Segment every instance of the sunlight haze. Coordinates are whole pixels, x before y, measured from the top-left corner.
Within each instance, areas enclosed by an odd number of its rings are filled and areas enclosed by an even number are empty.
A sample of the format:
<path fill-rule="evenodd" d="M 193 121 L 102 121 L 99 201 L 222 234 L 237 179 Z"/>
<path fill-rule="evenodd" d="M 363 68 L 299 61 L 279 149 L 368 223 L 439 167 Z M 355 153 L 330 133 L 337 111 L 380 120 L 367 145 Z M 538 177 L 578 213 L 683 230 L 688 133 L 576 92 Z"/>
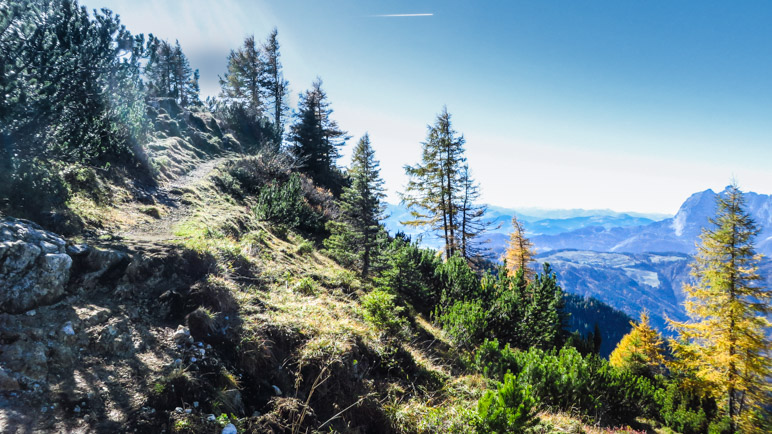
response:
<path fill-rule="evenodd" d="M 217 76 L 225 71 L 226 55 L 252 33 L 261 41 L 277 26 L 285 75 L 291 85 L 291 106 L 318 75 L 322 79 L 338 124 L 352 135 L 339 165 L 348 165 L 352 146 L 364 132 L 369 132 L 392 203 L 407 180 L 402 166 L 417 163 L 427 127 L 446 104 L 457 131 L 465 135 L 468 161 L 486 202 L 503 207 L 593 208 L 674 214 L 689 195 L 710 188 L 720 192 L 734 177 L 744 190 L 769 194 L 772 183 L 772 127 L 772 86 L 771 5 L 763 2 L 606 2 L 578 3 L 558 1 L 509 2 L 414 1 L 388 2 L 331 1 L 323 2 L 269 1 L 88 1 L 84 5 L 112 9 L 132 33 L 149 33 L 181 43 L 193 68 L 200 68 L 202 96 L 215 96 L 219 91 Z"/>

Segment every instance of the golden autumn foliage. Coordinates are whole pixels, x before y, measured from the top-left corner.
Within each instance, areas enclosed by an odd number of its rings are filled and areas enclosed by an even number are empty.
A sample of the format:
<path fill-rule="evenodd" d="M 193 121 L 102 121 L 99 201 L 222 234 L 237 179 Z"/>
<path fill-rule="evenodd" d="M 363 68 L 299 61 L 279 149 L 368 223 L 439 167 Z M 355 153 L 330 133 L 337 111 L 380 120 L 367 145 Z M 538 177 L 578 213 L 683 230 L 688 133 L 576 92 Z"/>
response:
<path fill-rule="evenodd" d="M 664 363 L 663 350 L 663 341 L 660 334 L 650 326 L 648 313 L 644 310 L 641 314 L 639 323 L 631 322 L 633 329 L 625 335 L 611 354 L 609 360 L 611 365 L 620 369 L 629 371 L 635 374 L 650 377 L 662 372 Z"/>
<path fill-rule="evenodd" d="M 513 230 L 510 234 L 510 240 L 507 248 L 501 260 L 505 261 L 509 276 L 515 276 L 519 269 L 523 270 L 527 281 L 532 282 L 534 275 L 534 271 L 527 266 L 532 262 L 534 257 L 533 244 L 525 235 L 525 230 L 521 222 L 517 220 L 516 216 L 513 216 L 512 222 L 513 226 Z"/>
<path fill-rule="evenodd" d="M 759 230 L 744 208 L 744 198 L 737 185 L 731 185 L 727 193 L 717 198 L 717 216 L 711 220 L 712 228 L 703 230 L 692 273 L 697 280 L 696 285 L 684 285 L 686 300 L 684 305 L 692 321 L 670 323 L 679 333 L 679 339 L 670 342 L 676 357 L 673 367 L 692 373 L 703 383 L 703 387 L 720 402 L 725 416 L 730 419 L 731 431 L 751 432 L 757 430 L 753 422 L 754 414 L 764 412 L 772 394 L 772 388 L 768 380 L 772 375 L 772 344 L 769 332 L 770 301 L 772 293 L 761 285 L 758 270 L 759 255 L 755 253 L 753 242 Z"/>

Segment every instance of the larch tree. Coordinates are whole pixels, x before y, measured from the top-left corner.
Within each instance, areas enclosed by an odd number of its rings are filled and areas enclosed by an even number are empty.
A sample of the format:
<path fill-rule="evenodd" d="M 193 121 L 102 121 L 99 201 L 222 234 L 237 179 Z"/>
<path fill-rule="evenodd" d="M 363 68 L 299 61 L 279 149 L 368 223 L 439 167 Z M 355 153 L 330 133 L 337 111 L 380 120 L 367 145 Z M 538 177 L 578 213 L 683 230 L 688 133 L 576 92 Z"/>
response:
<path fill-rule="evenodd" d="M 339 178 L 335 162 L 340 156 L 338 149 L 343 146 L 349 137 L 330 116 L 333 112 L 327 99 L 327 95 L 322 89 L 322 80 L 318 77 L 314 82 L 312 88 L 300 95 L 299 105 L 294 122 L 290 129 L 290 150 L 299 161 L 303 171 L 311 176 L 317 184 L 331 189 L 334 193 L 339 194 L 342 182 Z"/>
<path fill-rule="evenodd" d="M 617 368 L 631 372 L 637 375 L 642 375 L 653 379 L 657 373 L 662 373 L 665 361 L 663 354 L 663 341 L 660 333 L 650 326 L 648 313 L 645 311 L 641 313 L 639 322 L 631 321 L 632 330 L 622 338 L 610 356 L 609 361 L 611 365 Z"/>
<path fill-rule="evenodd" d="M 529 266 L 534 257 L 533 244 L 525 235 L 525 230 L 523 224 L 514 215 L 512 219 L 513 230 L 510 234 L 510 240 L 507 248 L 502 258 L 506 265 L 509 275 L 514 276 L 520 268 L 523 270 L 525 277 L 528 282 L 532 281 L 535 273 Z"/>
<path fill-rule="evenodd" d="M 273 122 L 277 141 L 280 145 L 284 133 L 285 119 L 289 110 L 288 103 L 288 95 L 289 83 L 284 77 L 280 60 L 279 44 L 278 39 L 278 30 L 274 28 L 263 45 L 262 50 L 264 57 L 264 82 L 263 86 L 266 91 L 272 107 Z"/>
<path fill-rule="evenodd" d="M 368 277 L 380 257 L 379 247 L 385 243 L 385 232 L 380 223 L 384 216 L 385 205 L 381 202 L 385 197 L 383 186 L 384 182 L 380 176 L 379 162 L 375 158 L 375 154 L 370 142 L 369 136 L 365 134 L 358 143 L 354 151 L 351 167 L 348 173 L 351 185 L 345 188 L 341 194 L 340 205 L 343 212 L 341 221 L 331 221 L 328 225 L 331 235 L 324 243 L 333 256 L 344 265 L 355 266 L 363 277 Z"/>
<path fill-rule="evenodd" d="M 468 165 L 464 165 L 461 170 L 459 181 L 461 183 L 460 194 L 460 200 L 457 220 L 459 224 L 458 234 L 460 254 L 470 263 L 481 256 L 486 250 L 482 247 L 480 242 L 476 242 L 492 225 L 492 223 L 485 221 L 484 217 L 487 211 L 487 206 L 483 204 L 477 204 L 480 196 L 479 186 L 470 176 Z"/>
<path fill-rule="evenodd" d="M 755 253 L 754 240 L 760 229 L 744 209 L 745 201 L 742 193 L 735 183 L 717 198 L 717 212 L 715 218 L 710 219 L 711 228 L 703 230 L 692 270 L 697 283 L 684 285 L 685 299 L 684 306 L 692 321 L 670 323 L 679 333 L 679 339 L 671 341 L 678 367 L 694 373 L 714 396 L 721 401 L 732 431 L 752 429 L 752 413 L 767 411 L 772 391 L 769 380 L 772 376 L 772 342 L 770 338 L 770 301 L 772 293 L 762 286 L 758 268 L 760 256 Z"/>
<path fill-rule="evenodd" d="M 458 250 L 458 239 L 461 183 L 460 179 L 462 166 L 465 161 L 464 152 L 465 139 L 452 129 L 451 117 L 445 106 L 433 126 L 429 126 L 427 138 L 422 144 L 422 161 L 414 166 L 405 165 L 405 170 L 410 178 L 406 190 L 402 195 L 402 200 L 410 210 L 411 219 L 400 223 L 411 226 L 424 227 L 441 233 L 445 244 L 444 250 L 446 259 L 452 257 Z"/>

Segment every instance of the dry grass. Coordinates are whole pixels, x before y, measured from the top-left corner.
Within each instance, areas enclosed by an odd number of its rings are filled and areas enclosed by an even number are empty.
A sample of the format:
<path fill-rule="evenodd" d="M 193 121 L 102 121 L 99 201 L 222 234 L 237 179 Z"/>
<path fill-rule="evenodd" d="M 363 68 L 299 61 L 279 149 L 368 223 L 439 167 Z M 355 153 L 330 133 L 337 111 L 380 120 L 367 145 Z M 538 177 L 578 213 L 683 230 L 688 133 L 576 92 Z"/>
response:
<path fill-rule="evenodd" d="M 648 425 L 645 421 L 641 421 L 645 428 L 640 428 L 636 429 L 629 426 L 609 427 L 601 427 L 594 425 L 583 424 L 578 418 L 562 412 L 553 412 L 543 411 L 538 414 L 541 421 L 540 425 L 536 428 L 535 433 L 571 433 L 602 434 L 610 434 L 614 433 L 623 434 L 645 434 L 649 433 L 664 434 L 672 432 L 667 429 L 658 429 Z"/>

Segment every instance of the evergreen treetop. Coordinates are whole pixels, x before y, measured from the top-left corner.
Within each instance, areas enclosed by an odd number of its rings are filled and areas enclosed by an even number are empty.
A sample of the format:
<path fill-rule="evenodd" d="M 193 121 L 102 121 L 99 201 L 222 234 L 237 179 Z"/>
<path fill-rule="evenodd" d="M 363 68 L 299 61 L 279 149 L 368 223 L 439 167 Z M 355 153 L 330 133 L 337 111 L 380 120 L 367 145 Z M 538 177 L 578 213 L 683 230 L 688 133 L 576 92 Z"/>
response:
<path fill-rule="evenodd" d="M 434 125 L 428 127 L 427 139 L 422 144 L 422 161 L 414 166 L 405 165 L 405 170 L 410 178 L 406 190 L 402 196 L 403 203 L 410 209 L 411 219 L 401 223 L 411 226 L 426 227 L 430 230 L 440 232 L 443 238 L 445 258 L 451 258 L 459 248 L 459 241 L 458 237 L 459 223 L 458 219 L 461 199 L 460 195 L 462 189 L 461 176 L 463 164 L 466 160 L 464 153 L 465 139 L 452 129 L 451 118 L 446 106 L 437 117 Z"/>
<path fill-rule="evenodd" d="M 380 256 L 380 247 L 385 243 L 385 234 L 379 222 L 384 218 L 385 205 L 381 202 L 385 197 L 383 185 L 384 183 L 380 176 L 379 162 L 375 159 L 375 154 L 370 142 L 369 135 L 365 134 L 359 141 L 354 151 L 351 167 L 348 173 L 350 185 L 344 188 L 339 202 L 343 213 L 341 222 L 331 223 L 330 228 L 332 235 L 325 243 L 334 256 L 357 267 L 362 276 L 368 276 Z"/>
<path fill-rule="evenodd" d="M 341 183 L 337 174 L 336 160 L 340 157 L 338 149 L 343 146 L 349 137 L 330 116 L 333 111 L 325 93 L 322 88 L 322 80 L 317 78 L 310 89 L 300 95 L 299 105 L 295 122 L 290 129 L 290 150 L 300 162 L 303 171 L 311 176 L 317 184 L 332 189 L 335 193 L 340 193 Z"/>

